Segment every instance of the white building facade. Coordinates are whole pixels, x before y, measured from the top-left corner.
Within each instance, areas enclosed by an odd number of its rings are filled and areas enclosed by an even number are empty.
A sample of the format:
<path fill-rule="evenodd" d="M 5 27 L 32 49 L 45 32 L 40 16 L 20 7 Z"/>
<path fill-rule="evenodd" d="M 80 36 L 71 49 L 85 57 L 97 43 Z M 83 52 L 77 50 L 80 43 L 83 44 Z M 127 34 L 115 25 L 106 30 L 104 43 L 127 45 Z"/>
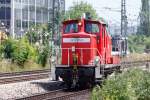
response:
<path fill-rule="evenodd" d="M 35 26 L 39 24 L 47 24 L 47 23 L 52 21 L 53 20 L 52 18 L 54 13 L 53 12 L 53 7 L 58 8 L 60 10 L 64 11 L 65 9 L 65 0 L 0 0 L 0 23 L 3 23 L 9 31 L 12 36 L 15 37 L 23 35 L 25 32 L 31 28 L 31 26 Z M 54 6 L 52 5 L 55 4 Z"/>

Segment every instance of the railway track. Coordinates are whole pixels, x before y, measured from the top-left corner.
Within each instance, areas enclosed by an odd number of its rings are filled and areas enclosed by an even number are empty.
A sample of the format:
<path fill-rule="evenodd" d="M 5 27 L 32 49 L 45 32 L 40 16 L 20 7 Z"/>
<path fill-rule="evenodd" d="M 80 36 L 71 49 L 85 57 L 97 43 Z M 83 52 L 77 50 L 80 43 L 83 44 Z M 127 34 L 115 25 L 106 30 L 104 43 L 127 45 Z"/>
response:
<path fill-rule="evenodd" d="M 0 84 L 6 84 L 19 82 L 26 81 L 35 80 L 48 78 L 50 73 L 50 70 L 48 69 L 44 70 L 40 70 L 32 71 L 21 72 L 7 73 L 1 73 L 0 76 Z"/>
<path fill-rule="evenodd" d="M 22 72 L 6 73 L 0 73 L 0 84 L 6 84 L 20 82 L 25 81 L 36 80 L 41 79 L 48 78 L 50 74 L 50 69 L 44 69 L 46 70 L 42 70 L 30 71 Z M 124 67 L 122 68 L 128 68 L 134 66 L 140 66 L 145 65 L 149 67 L 150 67 L 150 60 L 146 60 L 144 61 L 136 61 L 132 62 L 134 61 L 128 62 L 130 61 L 126 62 L 122 62 L 121 65 L 122 66 Z"/>
<path fill-rule="evenodd" d="M 90 93 L 90 89 L 84 90 L 79 91 L 69 92 L 64 91 L 64 89 L 59 89 L 61 90 L 50 91 L 46 93 L 39 94 L 33 95 L 29 97 L 19 98 L 15 100 L 73 100 L 71 99 L 75 100 L 79 100 L 79 96 L 83 96 L 91 94 Z"/>
<path fill-rule="evenodd" d="M 49 72 L 51 70 L 49 69 L 43 69 L 45 70 L 41 70 L 29 71 L 19 72 L 5 73 L 0 73 L 0 77 L 6 77 L 13 76 L 24 75 L 35 74 Z"/>
<path fill-rule="evenodd" d="M 121 64 L 122 68 L 129 68 L 134 66 L 137 67 L 142 66 L 146 66 L 148 68 L 149 67 L 150 69 L 150 60 L 144 60 L 142 61 L 134 61 L 128 62 L 130 61 L 126 62 L 122 62 Z"/>
<path fill-rule="evenodd" d="M 41 100 L 83 100 L 78 98 L 81 96 L 89 96 L 90 94 L 90 90 L 88 89 L 89 90 L 85 90 L 74 92 L 65 92 L 62 90 L 58 90 L 54 91 L 41 94 L 39 94 L 28 97 L 17 99 L 18 100 L 38 100 L 36 99 Z M 140 66 L 145 65 L 150 62 L 150 61 L 145 60 L 147 61 L 142 61 L 128 62 L 122 62 L 121 65 L 125 68 L 129 68 L 133 66 Z"/>

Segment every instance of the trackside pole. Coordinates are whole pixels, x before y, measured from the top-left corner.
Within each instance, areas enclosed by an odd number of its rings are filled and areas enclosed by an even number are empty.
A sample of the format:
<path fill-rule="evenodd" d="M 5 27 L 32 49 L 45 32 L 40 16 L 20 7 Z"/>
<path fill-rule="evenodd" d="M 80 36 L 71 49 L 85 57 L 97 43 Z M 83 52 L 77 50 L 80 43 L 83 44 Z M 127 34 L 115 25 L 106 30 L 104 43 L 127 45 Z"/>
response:
<path fill-rule="evenodd" d="M 53 81 L 56 81 L 56 75 L 55 74 L 56 66 L 51 66 L 51 77 Z"/>

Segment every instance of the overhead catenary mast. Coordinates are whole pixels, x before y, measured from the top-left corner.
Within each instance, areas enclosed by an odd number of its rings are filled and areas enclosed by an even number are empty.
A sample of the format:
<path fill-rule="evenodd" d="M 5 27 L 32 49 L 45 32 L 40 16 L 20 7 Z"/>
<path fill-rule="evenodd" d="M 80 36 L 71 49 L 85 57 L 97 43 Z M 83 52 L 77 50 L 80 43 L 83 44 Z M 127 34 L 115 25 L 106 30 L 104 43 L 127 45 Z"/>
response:
<path fill-rule="evenodd" d="M 121 0 L 121 36 L 125 38 L 125 42 L 123 42 L 122 46 L 122 50 L 120 51 L 124 51 L 125 56 L 127 53 L 127 22 L 128 24 L 127 20 L 126 9 L 126 0 Z"/>

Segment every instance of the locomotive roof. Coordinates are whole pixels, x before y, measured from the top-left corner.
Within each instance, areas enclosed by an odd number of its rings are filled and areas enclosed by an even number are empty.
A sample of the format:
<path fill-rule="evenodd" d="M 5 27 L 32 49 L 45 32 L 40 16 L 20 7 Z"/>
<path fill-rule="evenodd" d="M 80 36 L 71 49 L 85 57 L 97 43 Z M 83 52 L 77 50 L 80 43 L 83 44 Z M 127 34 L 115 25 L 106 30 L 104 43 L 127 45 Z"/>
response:
<path fill-rule="evenodd" d="M 73 22 L 77 22 L 83 20 L 87 21 L 91 21 L 95 23 L 99 23 L 104 25 L 108 25 L 103 21 L 99 20 L 98 21 L 94 20 L 84 19 L 69 19 L 71 20 L 66 20 L 62 22 L 64 24 L 72 21 Z"/>

